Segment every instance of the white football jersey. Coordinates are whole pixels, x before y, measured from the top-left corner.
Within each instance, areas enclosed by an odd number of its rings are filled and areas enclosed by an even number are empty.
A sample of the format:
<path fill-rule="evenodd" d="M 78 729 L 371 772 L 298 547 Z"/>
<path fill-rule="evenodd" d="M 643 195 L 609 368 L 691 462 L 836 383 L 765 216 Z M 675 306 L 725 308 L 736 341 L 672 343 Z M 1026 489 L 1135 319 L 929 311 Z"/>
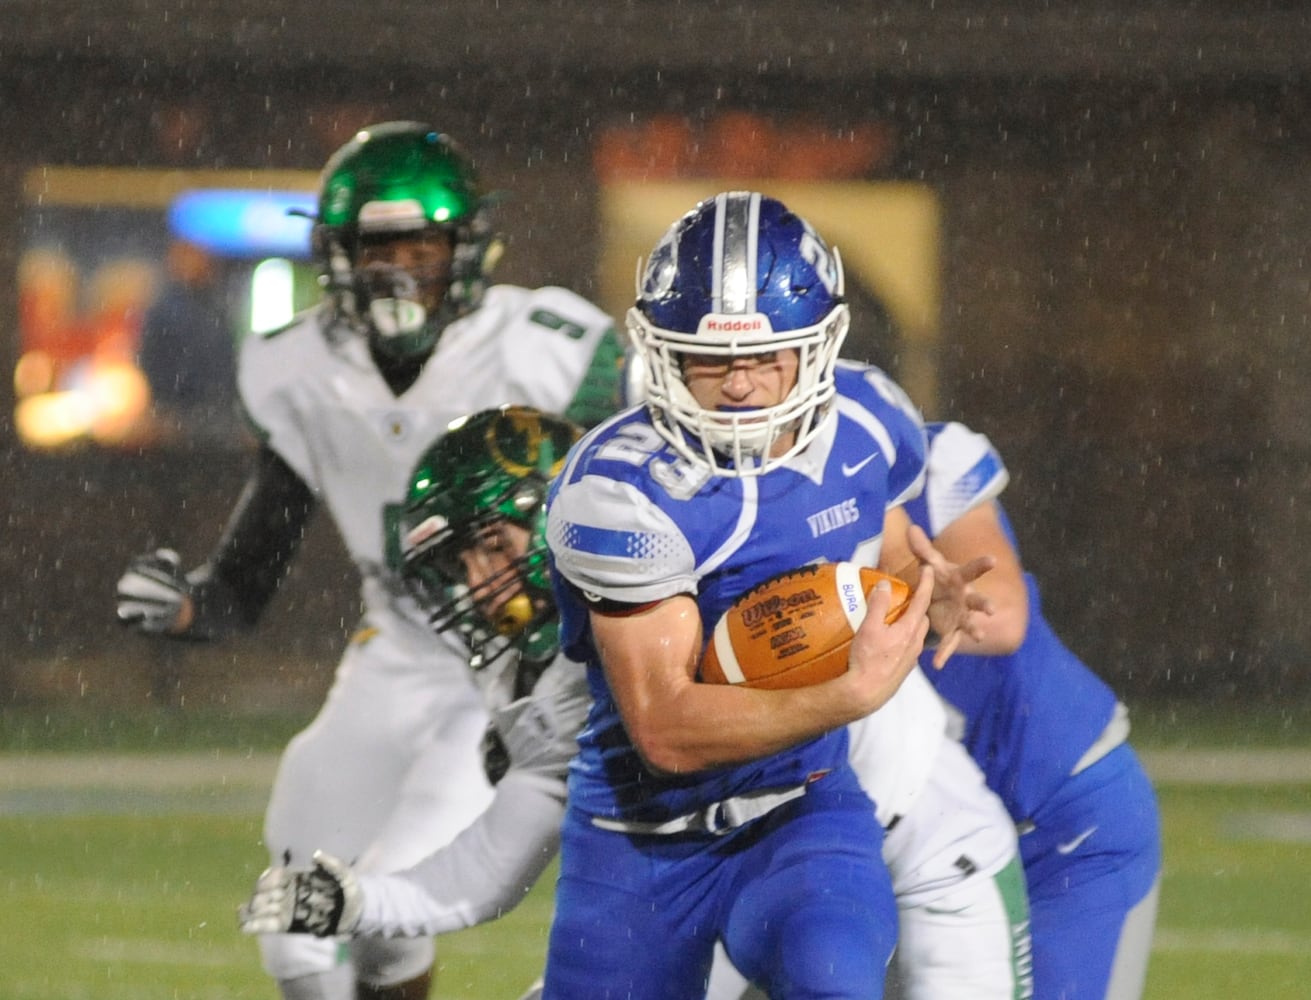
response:
<path fill-rule="evenodd" d="M 449 325 L 415 383 L 396 397 L 371 360 L 366 340 L 333 321 L 328 304 L 312 308 L 282 329 L 247 339 L 240 354 L 238 383 L 244 406 L 269 446 L 294 470 L 328 508 L 348 551 L 362 574 L 365 605 L 372 612 L 387 606 L 412 614 L 385 565 L 385 508 L 404 499 L 409 477 L 420 456 L 456 417 L 505 403 L 530 405 L 551 413 L 564 413 L 574 398 L 612 321 L 597 306 L 558 286 L 533 289 L 499 284 L 488 289 L 481 308 Z"/>
<path fill-rule="evenodd" d="M 863 788 L 875 800 L 879 821 L 886 827 L 896 818 L 908 813 L 932 771 L 939 748 L 947 737 L 946 708 L 918 666 L 911 672 L 893 697 L 879 710 L 849 726 L 850 740 L 849 757 Z"/>

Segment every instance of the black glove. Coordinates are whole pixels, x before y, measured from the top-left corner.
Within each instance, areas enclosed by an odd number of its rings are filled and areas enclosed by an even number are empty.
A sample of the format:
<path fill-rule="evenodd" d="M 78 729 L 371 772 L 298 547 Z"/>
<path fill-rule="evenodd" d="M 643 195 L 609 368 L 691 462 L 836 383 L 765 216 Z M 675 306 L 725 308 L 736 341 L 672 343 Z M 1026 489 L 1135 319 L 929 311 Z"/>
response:
<path fill-rule="evenodd" d="M 511 763 L 509 752 L 494 723 L 489 723 L 485 730 L 480 746 L 483 754 L 484 774 L 490 784 L 496 787 L 508 771 Z"/>

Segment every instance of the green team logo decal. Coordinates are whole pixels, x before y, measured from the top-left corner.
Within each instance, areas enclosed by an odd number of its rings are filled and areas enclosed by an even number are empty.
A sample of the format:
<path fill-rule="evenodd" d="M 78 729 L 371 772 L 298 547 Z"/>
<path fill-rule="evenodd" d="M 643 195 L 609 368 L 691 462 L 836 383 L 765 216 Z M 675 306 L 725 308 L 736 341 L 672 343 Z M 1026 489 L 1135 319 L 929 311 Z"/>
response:
<path fill-rule="evenodd" d="M 521 479 L 537 471 L 548 479 L 558 472 L 564 459 L 549 436 L 543 433 L 542 423 L 535 414 L 511 408 L 487 426 L 484 438 L 489 454 L 498 465 L 513 476 Z"/>

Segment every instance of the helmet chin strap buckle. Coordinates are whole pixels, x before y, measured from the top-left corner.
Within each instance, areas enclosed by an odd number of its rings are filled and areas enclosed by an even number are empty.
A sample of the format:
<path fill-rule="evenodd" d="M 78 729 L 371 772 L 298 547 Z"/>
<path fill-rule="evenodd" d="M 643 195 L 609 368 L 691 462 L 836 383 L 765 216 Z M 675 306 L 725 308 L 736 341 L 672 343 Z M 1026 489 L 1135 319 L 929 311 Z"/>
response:
<path fill-rule="evenodd" d="M 390 297 L 370 299 L 369 308 L 369 316 L 373 327 L 380 336 L 387 338 L 412 334 L 421 330 L 427 318 L 427 310 L 422 304 L 408 299 Z"/>
<path fill-rule="evenodd" d="M 531 622 L 536 613 L 531 600 L 527 594 L 519 593 L 510 598 L 499 612 L 495 627 L 500 634 L 507 636 L 513 636 L 525 629 Z"/>

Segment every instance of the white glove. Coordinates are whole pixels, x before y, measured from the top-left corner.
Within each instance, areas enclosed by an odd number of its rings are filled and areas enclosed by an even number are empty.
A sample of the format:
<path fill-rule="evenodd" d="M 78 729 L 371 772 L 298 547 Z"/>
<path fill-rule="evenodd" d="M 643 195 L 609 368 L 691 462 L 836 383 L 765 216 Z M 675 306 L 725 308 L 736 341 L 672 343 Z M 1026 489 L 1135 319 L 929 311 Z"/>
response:
<path fill-rule="evenodd" d="M 117 583 L 117 617 L 120 622 L 150 634 L 163 634 L 171 632 L 176 625 L 189 592 L 187 582 L 182 572 L 178 553 L 171 549 L 161 548 L 151 553 L 134 558 Z"/>
<path fill-rule="evenodd" d="M 326 937 L 351 933 L 359 923 L 364 903 L 358 882 L 347 863 L 320 850 L 313 855 L 315 866 L 309 870 L 278 867 L 267 869 L 258 879 L 251 897 L 238 911 L 240 929 L 244 934 L 305 933 Z"/>

